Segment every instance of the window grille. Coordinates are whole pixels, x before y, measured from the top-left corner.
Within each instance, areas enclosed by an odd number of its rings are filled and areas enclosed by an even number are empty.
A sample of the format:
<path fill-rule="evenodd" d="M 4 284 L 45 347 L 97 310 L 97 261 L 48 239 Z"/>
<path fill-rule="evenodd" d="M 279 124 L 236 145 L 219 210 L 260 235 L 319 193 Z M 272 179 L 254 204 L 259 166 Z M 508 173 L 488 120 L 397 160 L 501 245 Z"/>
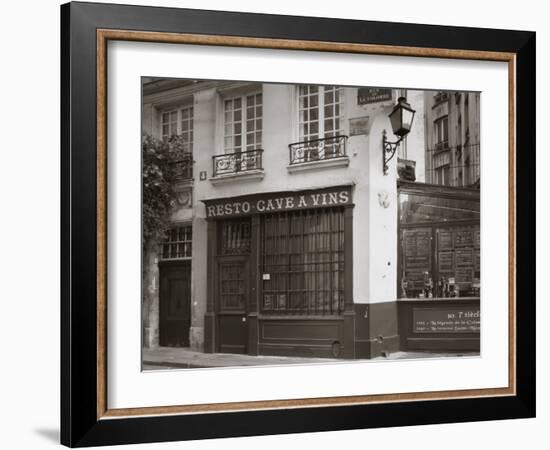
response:
<path fill-rule="evenodd" d="M 262 242 L 261 264 L 263 288 L 263 297 L 260 309 L 265 313 L 323 315 L 337 315 L 342 313 L 344 308 L 344 210 L 340 208 L 332 209 L 297 211 L 263 216 L 261 224 Z"/>
<path fill-rule="evenodd" d="M 224 311 L 242 311 L 245 306 L 245 281 L 244 277 L 245 269 L 245 265 L 241 263 L 220 264 L 220 287 L 221 309 Z"/>
<path fill-rule="evenodd" d="M 225 255 L 238 254 L 246 254 L 250 252 L 251 232 L 251 224 L 249 219 L 245 220 L 237 220 L 223 221 L 221 229 L 221 253 Z"/>

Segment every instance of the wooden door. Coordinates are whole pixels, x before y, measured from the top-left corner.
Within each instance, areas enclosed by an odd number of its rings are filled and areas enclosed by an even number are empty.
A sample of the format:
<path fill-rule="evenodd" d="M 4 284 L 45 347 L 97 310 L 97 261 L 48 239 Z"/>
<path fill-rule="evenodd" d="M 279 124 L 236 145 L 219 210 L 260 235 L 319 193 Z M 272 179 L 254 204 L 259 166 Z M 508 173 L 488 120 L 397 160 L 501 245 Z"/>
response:
<path fill-rule="evenodd" d="M 161 346 L 180 347 L 189 347 L 189 334 L 191 318 L 191 265 L 189 260 L 188 261 L 160 265 L 160 311 L 159 338 Z"/>
<path fill-rule="evenodd" d="M 249 295 L 248 289 L 249 283 L 249 277 L 247 257 L 229 257 L 227 258 L 220 258 L 218 265 L 218 288 L 219 310 L 219 351 L 225 353 L 247 353 L 247 348 L 248 331 L 247 322 L 247 307 Z"/>

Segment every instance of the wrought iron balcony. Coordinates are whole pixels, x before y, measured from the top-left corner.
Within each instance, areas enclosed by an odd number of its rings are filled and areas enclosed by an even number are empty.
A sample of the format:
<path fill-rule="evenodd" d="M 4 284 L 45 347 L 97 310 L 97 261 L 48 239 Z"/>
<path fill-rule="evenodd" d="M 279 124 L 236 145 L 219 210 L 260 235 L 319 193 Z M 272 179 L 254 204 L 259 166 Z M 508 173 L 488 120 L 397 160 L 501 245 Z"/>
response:
<path fill-rule="evenodd" d="M 301 142 L 289 144 L 290 160 L 290 165 L 299 164 L 307 162 L 320 161 L 328 160 L 347 156 L 346 149 L 347 136 L 342 135 L 332 137 Z"/>
<path fill-rule="evenodd" d="M 171 162 L 172 166 L 174 179 L 180 181 L 193 179 L 193 154 L 189 152 L 181 153 L 181 156 Z"/>
<path fill-rule="evenodd" d="M 437 152 L 449 150 L 449 146 L 448 141 L 443 141 L 435 144 L 435 148 L 434 151 Z"/>
<path fill-rule="evenodd" d="M 253 150 L 213 156 L 213 176 L 229 175 L 234 174 L 245 173 L 254 170 L 262 170 L 262 157 L 263 149 L 257 149 Z"/>

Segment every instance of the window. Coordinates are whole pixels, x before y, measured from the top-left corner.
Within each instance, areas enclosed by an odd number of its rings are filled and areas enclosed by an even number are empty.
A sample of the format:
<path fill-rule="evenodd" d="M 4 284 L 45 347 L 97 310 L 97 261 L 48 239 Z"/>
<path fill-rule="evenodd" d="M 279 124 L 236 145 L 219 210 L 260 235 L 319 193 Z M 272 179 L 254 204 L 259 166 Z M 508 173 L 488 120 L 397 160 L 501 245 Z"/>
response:
<path fill-rule="evenodd" d="M 434 135 L 436 150 L 448 148 L 448 116 L 444 116 L 434 122 Z"/>
<path fill-rule="evenodd" d="M 450 179 L 451 175 L 450 170 L 450 166 L 449 164 L 445 164 L 434 169 L 434 184 L 445 185 L 451 185 L 451 181 Z"/>
<path fill-rule="evenodd" d="M 344 211 L 340 208 L 335 209 L 308 210 L 262 216 L 261 227 L 261 263 L 263 290 L 261 309 L 263 313 L 337 315 L 342 314 L 344 307 Z"/>
<path fill-rule="evenodd" d="M 262 148 L 262 117 L 263 113 L 262 98 L 262 93 L 256 93 L 247 95 L 230 98 L 224 100 L 224 149 L 225 153 L 238 153 L 246 151 L 256 150 Z"/>
<path fill-rule="evenodd" d="M 227 220 L 222 223 L 221 232 L 221 253 L 225 255 L 238 254 L 246 254 L 250 252 L 251 232 L 251 223 L 249 218 L 244 220 Z"/>
<path fill-rule="evenodd" d="M 177 110 L 162 113 L 162 137 L 163 139 L 171 137 L 173 135 L 177 135 L 178 133 L 177 127 L 178 119 L 177 121 L 178 112 Z"/>
<path fill-rule="evenodd" d="M 299 100 L 299 129 L 300 141 L 309 141 L 319 139 L 334 137 L 342 134 L 343 118 L 342 119 L 343 107 L 343 88 L 335 86 L 325 86 L 301 85 L 298 94 Z"/>
<path fill-rule="evenodd" d="M 193 149 L 193 106 L 187 106 L 182 108 L 162 113 L 161 120 L 161 137 L 164 139 L 169 138 L 174 135 L 178 135 L 182 137 L 184 142 L 184 146 L 183 151 L 191 153 Z"/>
<path fill-rule="evenodd" d="M 400 239 L 399 252 L 400 260 L 398 277 L 400 281 L 399 297 L 407 298 L 478 297 L 480 292 L 480 212 L 479 194 L 471 191 L 468 196 L 459 196 L 457 188 L 449 188 L 446 196 L 430 192 L 423 193 L 399 191 L 399 233 Z"/>
<path fill-rule="evenodd" d="M 187 259 L 192 257 L 192 225 L 184 225 L 182 226 L 176 226 L 168 230 L 166 239 L 161 245 L 162 249 L 161 254 L 161 259 L 165 260 L 182 259 Z"/>

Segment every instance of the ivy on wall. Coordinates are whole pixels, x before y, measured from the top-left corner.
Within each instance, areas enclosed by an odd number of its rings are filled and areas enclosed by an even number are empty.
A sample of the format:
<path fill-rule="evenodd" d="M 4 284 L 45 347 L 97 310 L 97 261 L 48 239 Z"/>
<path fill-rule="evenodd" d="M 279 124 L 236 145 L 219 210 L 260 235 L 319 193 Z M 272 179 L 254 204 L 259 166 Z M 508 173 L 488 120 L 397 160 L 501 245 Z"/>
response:
<path fill-rule="evenodd" d="M 176 174 L 176 162 L 181 160 L 187 143 L 182 136 L 173 136 L 167 139 L 160 140 L 146 134 L 142 140 L 142 244 L 144 248 L 151 242 L 159 242 L 165 237 L 165 233 L 169 225 L 170 215 L 176 202 L 175 180 Z"/>

